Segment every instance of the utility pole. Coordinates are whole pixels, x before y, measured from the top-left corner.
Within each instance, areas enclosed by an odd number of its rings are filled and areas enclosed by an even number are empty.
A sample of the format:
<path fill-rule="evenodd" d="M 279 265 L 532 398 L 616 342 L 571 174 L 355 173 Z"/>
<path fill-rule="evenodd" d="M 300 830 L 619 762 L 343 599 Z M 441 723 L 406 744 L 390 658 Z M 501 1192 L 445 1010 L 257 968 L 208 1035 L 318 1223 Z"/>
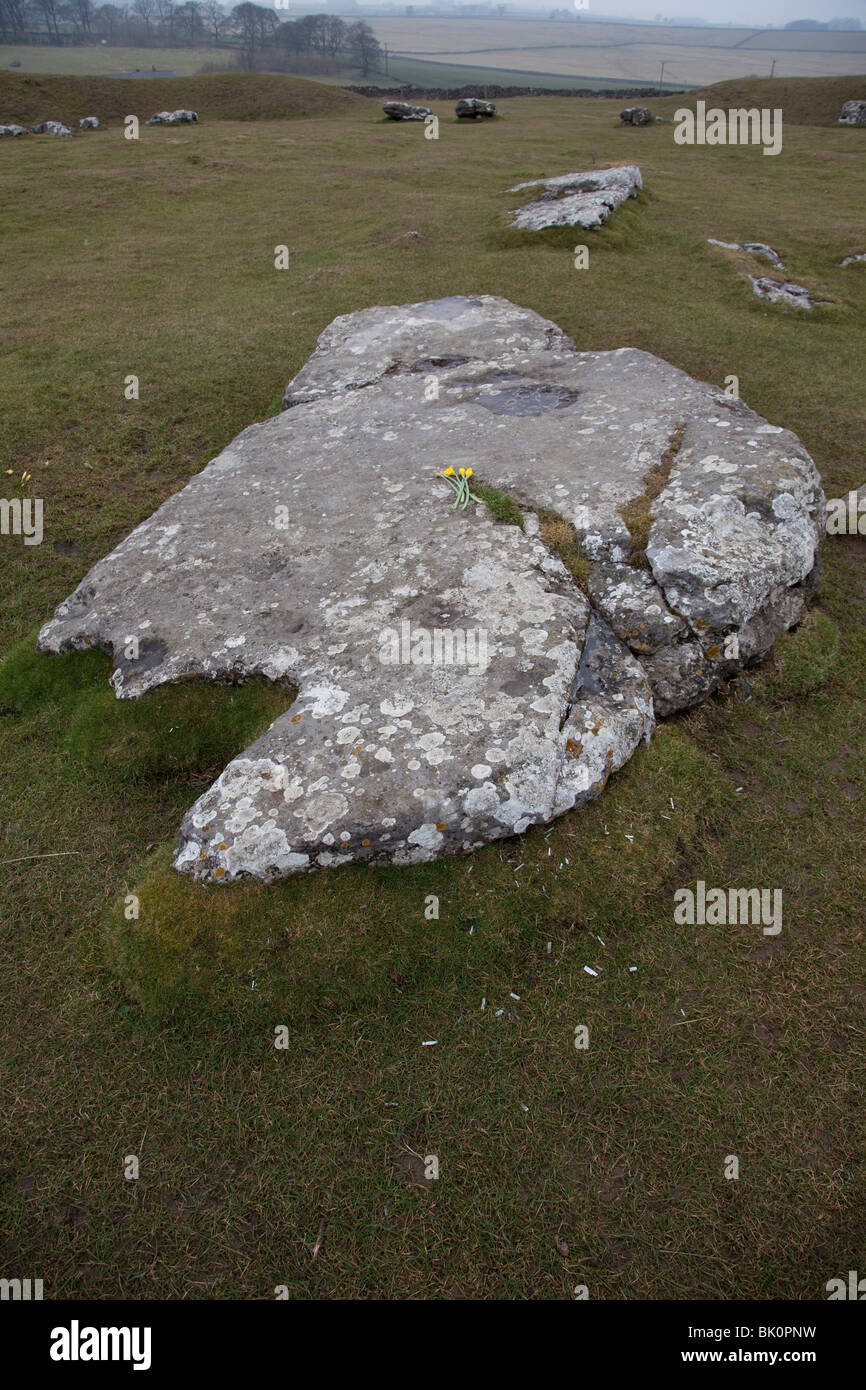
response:
<path fill-rule="evenodd" d="M 772 64 L 770 76 L 771 78 L 774 76 L 774 72 L 776 64 L 776 58 L 774 57 L 772 61 Z"/>
<path fill-rule="evenodd" d="M 666 63 L 664 60 L 661 64 L 659 84 L 659 95 L 662 95 L 663 89 L 663 76 Z"/>

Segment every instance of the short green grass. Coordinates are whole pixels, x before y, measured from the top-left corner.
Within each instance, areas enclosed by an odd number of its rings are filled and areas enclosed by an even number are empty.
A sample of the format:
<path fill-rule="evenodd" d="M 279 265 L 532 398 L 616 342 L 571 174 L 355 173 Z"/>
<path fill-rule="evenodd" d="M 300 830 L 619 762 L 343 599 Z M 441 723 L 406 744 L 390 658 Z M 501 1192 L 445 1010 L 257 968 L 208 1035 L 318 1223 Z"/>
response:
<path fill-rule="evenodd" d="M 248 423 L 269 414 L 331 318 L 361 307 L 463 292 L 501 294 L 556 320 L 581 348 L 644 347 L 709 382 L 736 373 L 748 404 L 801 434 L 835 496 L 866 478 L 861 346 L 866 274 L 837 264 L 862 245 L 863 131 L 791 126 L 778 159 L 754 149 L 680 149 L 669 126 L 622 130 L 606 103 L 554 99 L 503 103 L 499 122 L 461 127 L 440 103 L 440 138 L 381 122 L 375 102 L 343 116 L 146 131 L 136 144 L 109 130 L 90 139 L 5 141 L 0 153 L 6 306 L 0 397 L 0 477 L 29 470 L 46 509 L 43 545 L 0 540 L 2 980 L 4 1091 L 0 1162 L 3 1274 L 44 1278 L 46 1297 L 268 1298 L 284 1283 L 293 1298 L 568 1298 L 579 1282 L 596 1298 L 822 1298 L 826 1280 L 863 1262 L 865 668 L 863 539 L 828 540 L 819 602 L 770 659 L 689 716 L 669 721 L 585 811 L 468 857 L 405 870 L 346 868 L 267 886 L 201 887 L 169 868 L 180 817 L 231 747 L 242 748 L 292 692 L 191 685 L 112 705 L 103 654 L 33 655 L 33 632 L 92 565 Z M 646 189 L 599 234 L 520 234 L 506 227 L 507 186 L 522 179 L 639 157 Z M 759 303 L 706 238 L 769 240 L 797 280 L 808 275 L 839 303 L 810 317 Z M 672 893 L 696 883 L 784 889 L 784 929 L 674 926 Z M 576 240 L 590 244 L 589 270 L 573 268 Z M 740 1156 L 740 1180 L 724 1180 L 726 1155 Z M 289 270 L 274 270 L 275 245 L 290 247 Z M 140 377 L 140 400 L 123 398 L 128 374 Z M 122 1176 L 128 1154 L 140 1156 L 139 1180 Z M 440 1179 L 423 1178 L 425 1156 L 439 1157 Z M 580 1024 L 590 1028 L 587 1052 L 573 1045 Z"/>
<path fill-rule="evenodd" d="M 209 63 L 227 64 L 237 56 L 235 51 L 204 46 L 193 48 L 144 48 L 101 45 L 66 45 L 59 47 L 48 45 L 13 45 L 0 45 L 0 68 L 7 69 L 16 58 L 21 64 L 19 71 L 24 74 L 64 74 L 74 76 L 105 75 L 133 72 L 137 69 L 148 73 L 153 68 L 174 71 L 181 75 L 192 75 Z"/>

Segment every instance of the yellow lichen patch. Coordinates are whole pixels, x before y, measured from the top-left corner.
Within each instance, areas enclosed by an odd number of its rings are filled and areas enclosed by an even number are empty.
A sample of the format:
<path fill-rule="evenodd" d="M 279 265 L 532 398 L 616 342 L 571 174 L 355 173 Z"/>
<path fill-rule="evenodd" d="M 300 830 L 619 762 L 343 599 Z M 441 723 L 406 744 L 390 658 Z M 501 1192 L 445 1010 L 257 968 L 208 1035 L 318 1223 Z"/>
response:
<path fill-rule="evenodd" d="M 289 722 L 293 723 L 300 722 L 303 718 L 303 714 L 300 713 L 293 716 L 291 716 Z"/>
<path fill-rule="evenodd" d="M 226 842 L 221 842 L 218 846 L 218 851 L 225 851 L 228 847 Z"/>
<path fill-rule="evenodd" d="M 370 839 L 363 839 L 361 842 L 362 846 L 369 846 L 371 842 Z"/>
<path fill-rule="evenodd" d="M 225 876 L 226 871 L 224 867 L 220 866 L 214 870 L 214 877 L 219 878 Z"/>
<path fill-rule="evenodd" d="M 706 649 L 706 656 L 712 659 L 718 658 L 721 654 L 722 648 L 718 645 L 714 645 Z"/>
<path fill-rule="evenodd" d="M 566 756 L 570 759 L 575 759 L 579 757 L 583 749 L 582 743 L 575 743 L 573 739 L 569 737 L 566 741 Z"/>
<path fill-rule="evenodd" d="M 438 831 L 443 831 L 446 827 L 446 823 L 438 820 L 435 824 Z"/>

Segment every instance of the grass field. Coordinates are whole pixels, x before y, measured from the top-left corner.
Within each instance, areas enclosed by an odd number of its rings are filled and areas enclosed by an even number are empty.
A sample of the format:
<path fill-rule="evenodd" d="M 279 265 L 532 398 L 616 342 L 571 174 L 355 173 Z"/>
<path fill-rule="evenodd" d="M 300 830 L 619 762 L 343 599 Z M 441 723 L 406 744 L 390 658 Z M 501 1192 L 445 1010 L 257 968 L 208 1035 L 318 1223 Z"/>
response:
<path fill-rule="evenodd" d="M 21 73 L 31 75 L 105 76 L 140 69 L 148 72 L 152 66 L 176 71 L 180 77 L 196 74 L 208 63 L 227 67 L 238 57 L 235 51 L 209 48 L 181 49 L 137 49 L 94 46 L 61 47 L 0 45 L 0 72 L 8 68 L 13 59 L 21 61 Z M 584 76 L 572 69 L 563 71 L 555 64 L 553 76 L 536 71 L 513 70 L 510 66 L 478 66 L 464 61 L 452 62 L 393 56 L 388 59 L 388 72 L 378 69 L 365 77 L 359 68 L 345 68 L 335 73 L 317 76 L 315 81 L 329 85 L 355 84 L 360 85 L 398 86 L 404 83 L 434 86 L 458 86 L 473 82 L 515 86 L 567 87 L 571 86 L 612 87 L 634 85 L 618 77 Z M 149 85 L 152 78 L 140 85 Z"/>
<path fill-rule="evenodd" d="M 53 118 L 76 122 L 80 117 L 96 113 L 102 123 L 121 122 L 130 113 L 144 120 L 160 109 L 192 108 L 203 121 L 218 118 L 237 120 L 284 119 L 368 110 L 368 102 L 358 94 L 283 75 L 233 73 L 148 80 L 143 82 L 97 77 L 82 79 L 58 75 L 28 77 L 17 73 L 0 73 L 0 111 L 3 119 L 30 125 Z"/>
<path fill-rule="evenodd" d="M 161 70 L 174 70 L 181 76 L 192 75 L 207 63 L 228 64 L 235 55 L 230 51 L 207 46 L 198 48 L 132 48 L 96 45 L 66 46 L 56 47 L 48 45 L 0 45 L 0 69 L 7 69 L 14 58 L 21 62 L 20 72 L 27 74 L 64 74 L 78 76 L 104 76 L 141 70 L 148 71 L 154 66 Z"/>
<path fill-rule="evenodd" d="M 854 74 L 866 70 L 866 32 L 782 31 L 599 23 L 582 17 L 578 22 L 538 19 L 464 19 L 415 17 L 411 18 L 376 18 L 373 26 L 380 42 L 387 45 L 395 63 L 408 57 L 452 64 L 616 79 L 633 86 L 655 82 L 664 61 L 666 81 L 689 86 L 745 77 L 769 75 L 774 57 L 777 76 L 824 76 Z"/>
<path fill-rule="evenodd" d="M 671 125 L 622 129 L 607 103 L 554 98 L 500 103 L 502 120 L 462 127 L 439 102 L 440 139 L 383 121 L 376 102 L 289 121 L 216 120 L 119 139 L 119 125 L 68 141 L 33 137 L 0 144 L 0 217 L 7 288 L 0 379 L 0 463 L 45 499 L 45 542 L 0 539 L 0 651 L 3 1101 L 0 1122 L 0 1269 L 45 1280 L 45 1297 L 269 1298 L 284 1283 L 293 1298 L 567 1298 L 583 1282 L 594 1299 L 823 1299 L 826 1280 L 862 1265 L 866 1230 L 863 1144 L 866 885 L 862 848 L 866 779 L 866 539 L 828 539 L 822 590 L 807 620 L 764 662 L 690 716 L 669 720 L 591 807 L 520 839 L 426 867 L 334 870 L 272 886 L 203 889 L 169 869 L 170 847 L 183 810 L 274 710 L 274 691 L 187 686 L 115 703 L 101 654 L 35 655 L 34 632 L 93 564 L 250 422 L 277 411 L 283 389 L 337 313 L 455 293 L 498 293 L 556 320 L 582 350 L 640 346 L 713 383 L 735 372 L 748 404 L 802 436 L 834 497 L 866 480 L 862 359 L 866 270 L 838 268 L 843 255 L 863 250 L 864 130 L 791 123 L 776 159 L 755 148 L 675 147 Z M 505 225 L 509 183 L 636 158 L 646 190 L 588 241 L 590 269 L 573 269 L 574 232 L 516 233 Z M 783 934 L 765 939 L 757 927 L 675 927 L 672 892 L 696 883 L 783 888 Z M 760 303 L 707 237 L 769 240 L 793 276 L 837 301 L 810 316 Z M 290 246 L 290 270 L 274 270 L 275 244 Z M 140 400 L 124 400 L 127 374 L 140 376 Z M 440 897 L 440 920 L 424 919 L 426 895 Z M 123 1180 L 128 1154 L 140 1157 L 139 1180 Z M 589 1051 L 573 1046 L 578 1024 L 590 1027 Z M 739 1181 L 723 1177 L 729 1154 L 740 1157 Z M 127 921 L 123 903 L 135 892 L 141 916 Z M 424 1177 L 426 1155 L 439 1158 L 439 1180 Z M 810 85 L 793 88 L 805 121 Z M 277 1026 L 289 1027 L 289 1048 L 274 1048 Z"/>
<path fill-rule="evenodd" d="M 561 73 L 557 68 L 552 73 L 488 66 L 484 67 L 458 62 L 430 61 L 390 54 L 388 60 L 388 75 L 380 70 L 364 79 L 357 75 L 351 78 L 343 75 L 337 80 L 362 85 L 379 85 L 411 83 L 417 86 L 437 88 L 457 87 L 471 83 L 505 86 L 565 89 L 571 88 L 604 90 L 636 85 L 619 78 L 601 77 L 572 72 Z"/>

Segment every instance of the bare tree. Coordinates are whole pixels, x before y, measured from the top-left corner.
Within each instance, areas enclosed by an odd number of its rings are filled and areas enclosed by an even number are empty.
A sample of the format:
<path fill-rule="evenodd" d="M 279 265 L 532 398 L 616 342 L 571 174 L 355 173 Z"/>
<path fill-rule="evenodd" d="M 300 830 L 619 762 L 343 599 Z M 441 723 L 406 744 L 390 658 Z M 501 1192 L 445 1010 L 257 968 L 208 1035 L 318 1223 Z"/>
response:
<path fill-rule="evenodd" d="M 20 0 L 0 0 L 0 37 L 5 41 L 10 40 L 22 34 L 24 30 L 25 22 L 24 6 Z"/>
<path fill-rule="evenodd" d="M 97 32 L 108 34 L 109 38 L 113 38 L 118 34 L 123 32 L 129 21 L 129 14 L 126 8 L 109 3 L 104 3 L 94 10 L 93 19 Z"/>
<path fill-rule="evenodd" d="M 30 13 L 44 20 L 48 33 L 57 36 L 59 33 L 59 6 L 55 0 L 35 0 L 28 8 Z"/>
<path fill-rule="evenodd" d="M 92 0 L 71 0 L 71 6 L 76 22 L 85 33 L 89 33 L 92 27 L 93 9 Z"/>
<path fill-rule="evenodd" d="M 240 57 L 242 66 L 249 71 L 254 70 L 256 52 L 264 46 L 265 38 L 272 37 L 276 24 L 276 17 L 273 11 L 249 2 L 234 6 L 231 13 L 232 26 L 240 34 Z"/>
<path fill-rule="evenodd" d="M 221 36 L 222 31 L 227 22 L 227 17 L 223 8 L 216 0 L 204 0 L 204 3 L 200 5 L 200 9 L 203 23 L 213 44 L 217 44 Z"/>
<path fill-rule="evenodd" d="M 175 11 L 175 24 L 178 33 L 185 35 L 191 42 L 202 32 L 203 28 L 201 13 L 201 7 L 197 0 L 185 0 Z"/>
<path fill-rule="evenodd" d="M 160 27 L 164 32 L 165 36 L 169 36 L 174 32 L 175 8 L 174 0 L 155 0 L 155 5 L 156 15 Z"/>
<path fill-rule="evenodd" d="M 366 22 L 360 21 L 349 26 L 347 37 L 349 51 L 355 61 L 361 68 L 362 76 L 366 76 L 382 59 L 382 51 L 379 43 L 371 27 Z"/>
<path fill-rule="evenodd" d="M 341 18 L 334 16 L 326 16 L 324 26 L 324 41 L 326 49 L 335 65 L 339 54 L 347 45 L 347 26 Z"/>
<path fill-rule="evenodd" d="M 156 0 L 132 0 L 131 8 L 131 12 L 134 16 L 142 21 L 148 34 L 150 33 L 151 22 L 156 14 Z"/>

